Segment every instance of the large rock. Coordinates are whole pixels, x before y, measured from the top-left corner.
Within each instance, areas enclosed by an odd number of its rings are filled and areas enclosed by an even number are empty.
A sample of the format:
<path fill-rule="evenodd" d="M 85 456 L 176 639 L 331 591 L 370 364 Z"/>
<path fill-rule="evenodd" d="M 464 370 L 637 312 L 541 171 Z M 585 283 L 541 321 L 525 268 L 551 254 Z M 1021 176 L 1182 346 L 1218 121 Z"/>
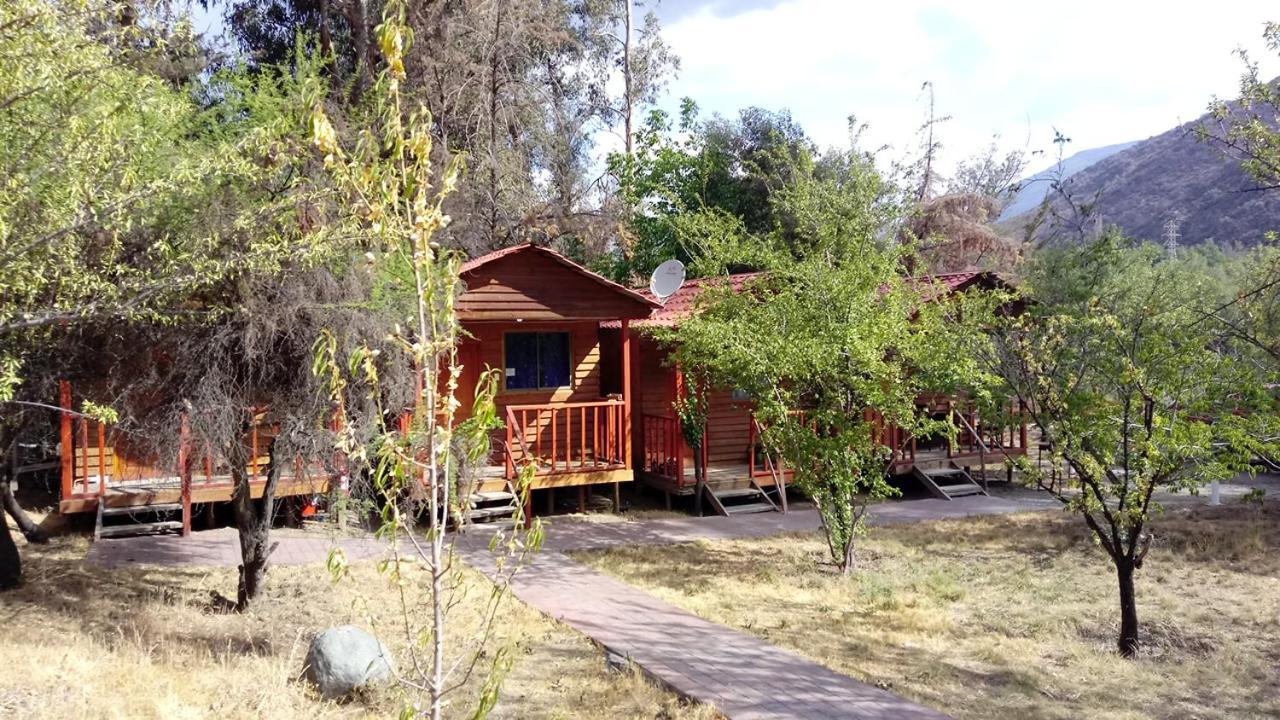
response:
<path fill-rule="evenodd" d="M 376 637 L 355 626 L 343 625 L 324 630 L 313 639 L 307 655 L 304 676 L 327 698 L 334 699 L 344 697 L 357 688 L 384 683 L 393 676 L 391 655 L 387 649 Z"/>

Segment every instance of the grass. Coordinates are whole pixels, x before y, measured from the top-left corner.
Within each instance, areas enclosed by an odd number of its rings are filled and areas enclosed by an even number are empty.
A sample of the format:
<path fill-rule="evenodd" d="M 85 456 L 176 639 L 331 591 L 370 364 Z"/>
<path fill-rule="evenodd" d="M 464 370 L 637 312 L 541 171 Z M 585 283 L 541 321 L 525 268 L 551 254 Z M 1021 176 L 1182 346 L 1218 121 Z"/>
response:
<path fill-rule="evenodd" d="M 355 563 L 351 580 L 332 585 L 323 566 L 278 566 L 269 571 L 268 597 L 242 616 L 211 611 L 210 591 L 234 592 L 235 569 L 145 567 L 108 571 L 82 562 L 89 540 L 76 535 L 57 537 L 48 546 L 23 546 L 27 583 L 0 598 L 0 717 L 11 718 L 317 718 L 396 717 L 406 699 L 394 688 L 367 692 L 347 703 L 325 702 L 297 678 L 312 634 L 328 626 L 347 622 L 366 627 L 374 620 L 393 653 L 402 659 L 406 641 L 393 628 L 396 606 L 385 581 L 370 563 Z M 634 672 L 609 672 L 599 649 L 587 639 L 512 599 L 502 611 L 498 642 L 512 646 L 516 659 L 492 718 L 660 718 L 694 720 L 717 717 L 708 707 L 687 705 Z M 474 587 L 457 611 L 463 627 L 473 620 L 490 586 L 476 574 L 467 579 Z M 479 679 L 455 700 L 450 717 L 467 717 L 479 692 Z M 409 587 L 423 587 L 411 572 Z"/>
<path fill-rule="evenodd" d="M 1104 553 L 1091 542 L 1078 519 L 1056 511 L 874 528 L 859 550 L 857 572 L 843 578 L 828 565 L 821 537 L 811 534 L 733 541 L 705 542 L 660 548 L 622 548 L 578 555 L 579 559 L 705 618 L 732 626 L 803 654 L 835 670 L 962 718 L 1280 718 L 1280 508 L 1237 505 L 1174 511 L 1156 520 L 1157 540 L 1137 581 L 1144 646 L 1139 660 L 1123 660 L 1114 650 L 1118 616 L 1114 575 Z"/>

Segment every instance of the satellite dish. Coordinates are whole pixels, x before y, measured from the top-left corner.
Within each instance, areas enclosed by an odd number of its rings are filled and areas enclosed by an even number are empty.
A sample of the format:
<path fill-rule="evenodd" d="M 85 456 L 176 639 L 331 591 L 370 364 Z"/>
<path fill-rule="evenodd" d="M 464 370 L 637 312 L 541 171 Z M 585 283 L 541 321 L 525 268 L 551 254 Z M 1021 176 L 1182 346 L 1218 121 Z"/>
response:
<path fill-rule="evenodd" d="M 664 262 L 657 267 L 652 274 L 649 287 L 652 294 L 660 300 L 664 300 L 679 290 L 685 280 L 685 267 L 683 263 L 675 258 Z"/>

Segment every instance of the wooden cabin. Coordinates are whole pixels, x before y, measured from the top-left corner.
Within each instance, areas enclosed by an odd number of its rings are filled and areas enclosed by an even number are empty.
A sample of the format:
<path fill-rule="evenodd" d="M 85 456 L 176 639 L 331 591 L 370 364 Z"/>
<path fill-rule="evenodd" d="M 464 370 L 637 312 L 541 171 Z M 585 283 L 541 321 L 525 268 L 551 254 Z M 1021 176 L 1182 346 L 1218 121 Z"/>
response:
<path fill-rule="evenodd" d="M 644 331 L 650 328 L 675 325 L 695 311 L 697 298 L 710 283 L 730 282 L 738 290 L 758 275 L 748 272 L 723 278 L 689 281 L 648 318 L 636 322 L 638 358 L 631 386 L 638 409 L 636 459 L 639 481 L 663 493 L 669 506 L 672 496 L 692 495 L 695 491 L 693 455 L 680 430 L 672 402 L 684 392 L 684 374 L 669 361 L 669 352 Z M 731 388 L 713 388 L 708 394 L 708 421 L 703 444 L 707 485 L 713 510 L 723 513 L 785 510 L 786 486 L 793 476 L 784 461 L 761 451 L 759 439 L 762 428 L 755 420 L 751 399 Z M 959 430 L 955 444 L 944 440 L 919 440 L 890 425 L 881 427 L 881 440 L 893 450 L 891 473 L 915 476 L 932 494 L 946 499 L 985 491 L 968 473 L 968 468 L 1002 462 L 1006 456 L 1025 454 L 1028 440 L 1025 419 L 1012 426 L 984 422 L 966 399 L 933 395 L 919 398 L 920 408 L 936 415 L 950 415 Z M 963 271 L 917 279 L 941 288 L 941 297 L 975 288 L 1009 288 L 996 273 Z"/>
<path fill-rule="evenodd" d="M 460 345 L 462 418 L 467 415 L 474 398 L 471 394 L 484 368 L 501 369 L 496 404 L 506 426 L 495 438 L 495 455 L 482 471 L 477 501 L 510 493 L 519 468 L 530 462 L 534 467 L 533 491 L 553 503 L 556 489 L 576 487 L 580 506 L 588 486 L 610 484 L 616 501 L 618 484 L 634 480 L 631 375 L 634 350 L 629 323 L 648 317 L 660 305 L 654 299 L 604 278 L 548 248 L 527 244 L 493 252 L 465 263 L 460 274 L 466 288 L 457 303 L 458 317 L 468 337 Z M 611 331 L 602 331 L 601 323 L 611 323 Z M 607 367 L 601 360 L 605 355 L 614 362 Z"/>
<path fill-rule="evenodd" d="M 71 382 L 60 382 L 59 454 L 61 469 L 59 512 L 66 514 L 97 512 L 95 537 L 172 530 L 190 534 L 196 506 L 208 507 L 231 500 L 235 485 L 231 472 L 211 449 L 194 442 L 184 422 L 174 445 L 174 457 L 163 457 L 147 444 L 132 442 L 130 435 L 114 427 L 76 412 Z M 309 497 L 326 493 L 334 483 L 342 484 L 346 480 L 334 471 L 342 464 L 294 458 L 282 471 L 274 495 L 278 499 L 300 496 Z M 267 452 L 276 430 L 261 410 L 245 410 L 253 415 L 245 442 L 251 449 L 248 471 L 252 497 L 261 498 L 266 482 Z M 112 516 L 126 520 L 124 524 L 109 525 Z"/>

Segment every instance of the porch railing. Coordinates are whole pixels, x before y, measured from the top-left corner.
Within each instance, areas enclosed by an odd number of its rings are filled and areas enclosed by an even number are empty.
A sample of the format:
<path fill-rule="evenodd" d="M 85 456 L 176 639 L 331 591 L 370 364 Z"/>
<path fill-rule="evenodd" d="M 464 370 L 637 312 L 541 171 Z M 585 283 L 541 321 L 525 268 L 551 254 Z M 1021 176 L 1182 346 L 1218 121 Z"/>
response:
<path fill-rule="evenodd" d="M 643 464 L 642 471 L 678 484 L 683 484 L 684 476 L 683 455 L 684 443 L 678 419 L 659 415 L 642 414 Z"/>
<path fill-rule="evenodd" d="M 1008 416 L 991 421 L 979 415 L 973 402 L 952 409 L 952 418 L 957 429 L 956 442 L 949 449 L 948 456 L 984 455 L 996 452 L 1023 452 L 1027 451 L 1028 431 L 1025 414 L 1018 401 L 1014 400 L 1000 414 Z"/>
<path fill-rule="evenodd" d="M 769 478 L 776 483 L 787 480 L 794 474 L 794 470 L 786 465 L 781 456 L 767 451 L 763 445 L 761 437 L 765 429 L 764 425 L 753 415 L 751 419 L 749 441 L 750 454 L 749 461 L 749 474 L 752 479 Z M 802 411 L 792 411 L 793 415 L 798 414 L 803 415 Z"/>
<path fill-rule="evenodd" d="M 625 402 L 621 399 L 591 402 L 509 405 L 506 409 L 506 438 L 505 461 L 508 479 L 515 479 L 518 468 L 532 462 L 536 475 L 552 475 L 627 468 L 626 452 Z"/>
<path fill-rule="evenodd" d="M 231 484 L 233 480 L 229 470 L 207 442 L 199 443 L 193 437 L 188 417 L 183 414 L 180 426 L 176 460 L 159 457 L 153 448 L 160 443 L 151 441 L 131 442 L 127 432 L 73 410 L 71 383 L 60 381 L 60 428 L 61 500 L 90 500 L 103 497 L 116 489 L 180 489 L 184 498 L 189 497 L 192 481 L 208 486 Z M 264 420 L 266 408 L 246 408 L 253 419 L 244 439 L 250 453 L 245 469 L 252 483 L 265 479 L 268 460 L 268 449 L 280 427 Z M 294 478 L 310 480 L 312 475 L 323 476 L 329 473 L 322 463 L 295 456 L 291 464 Z M 345 462 L 340 454 L 335 456 L 335 467 Z"/>

